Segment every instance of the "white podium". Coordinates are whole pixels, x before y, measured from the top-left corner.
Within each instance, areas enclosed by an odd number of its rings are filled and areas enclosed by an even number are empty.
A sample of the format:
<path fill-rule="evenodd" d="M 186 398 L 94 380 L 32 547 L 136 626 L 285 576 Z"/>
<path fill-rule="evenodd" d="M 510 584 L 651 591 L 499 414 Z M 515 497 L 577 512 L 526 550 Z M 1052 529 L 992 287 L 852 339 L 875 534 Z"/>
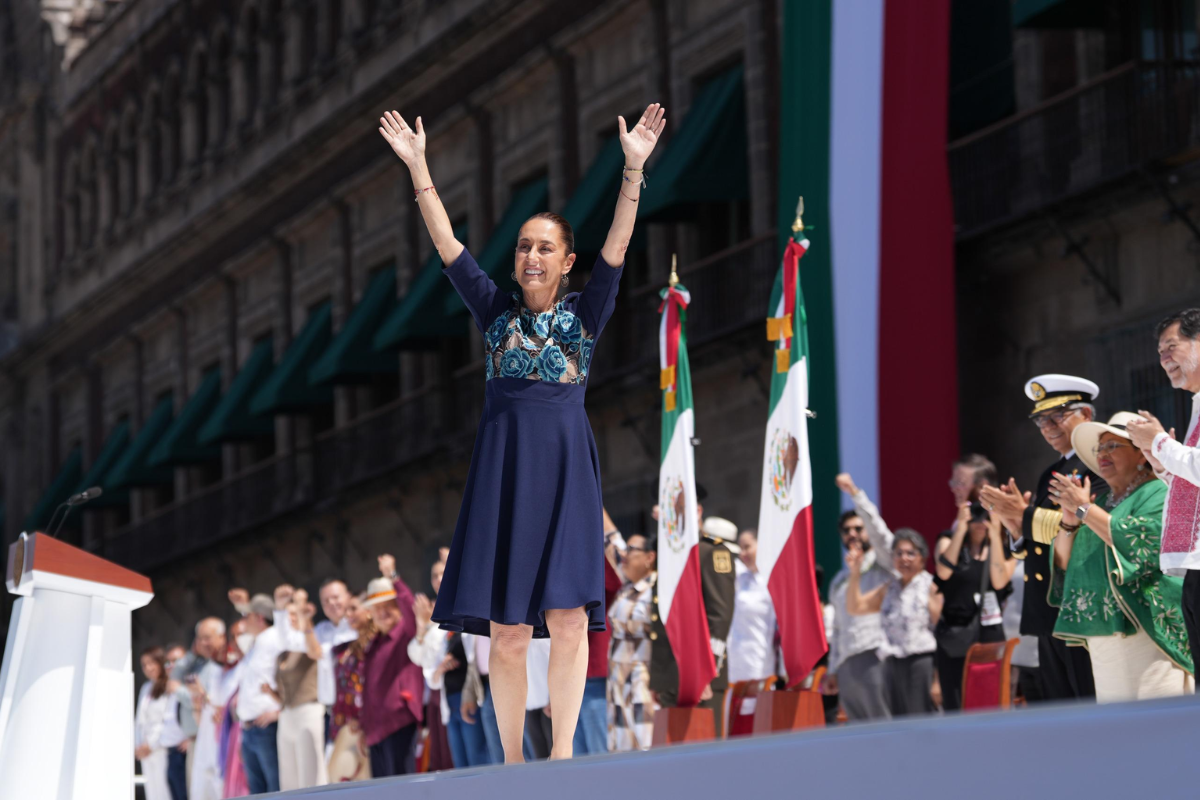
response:
<path fill-rule="evenodd" d="M 133 796 L 133 724 L 134 702 L 131 644 L 131 611 L 146 605 L 153 597 L 150 579 L 41 533 L 24 534 L 9 550 L 6 577 L 8 591 L 18 595 L 12 614 L 0 677 L 0 800 L 130 800 Z"/>

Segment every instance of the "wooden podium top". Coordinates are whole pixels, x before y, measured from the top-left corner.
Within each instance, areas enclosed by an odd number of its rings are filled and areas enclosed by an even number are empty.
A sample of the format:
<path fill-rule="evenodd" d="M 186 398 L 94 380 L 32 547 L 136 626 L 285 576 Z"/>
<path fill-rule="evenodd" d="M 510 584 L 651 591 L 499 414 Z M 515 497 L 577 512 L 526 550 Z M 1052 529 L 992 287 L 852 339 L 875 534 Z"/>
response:
<path fill-rule="evenodd" d="M 23 534 L 9 549 L 6 574 L 6 578 L 14 588 L 21 585 L 23 579 L 34 570 L 141 592 L 152 593 L 151 582 L 149 578 L 42 533 L 38 532 L 31 535 Z"/>

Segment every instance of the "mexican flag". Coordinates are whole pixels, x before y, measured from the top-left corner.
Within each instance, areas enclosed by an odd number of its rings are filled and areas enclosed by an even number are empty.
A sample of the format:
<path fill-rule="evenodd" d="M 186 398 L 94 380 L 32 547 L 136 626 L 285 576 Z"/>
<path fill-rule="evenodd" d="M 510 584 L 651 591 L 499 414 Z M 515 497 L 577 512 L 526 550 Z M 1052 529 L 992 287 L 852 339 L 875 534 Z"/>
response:
<path fill-rule="evenodd" d="M 697 705 L 703 690 L 717 674 L 702 593 L 698 545 L 700 541 L 693 452 L 694 422 L 693 402 L 685 334 L 686 314 L 691 294 L 681 285 L 677 284 L 661 291 L 659 343 L 660 347 L 660 387 L 663 393 L 662 433 L 659 484 L 659 511 L 657 535 L 657 594 L 659 610 L 679 672 L 678 707 L 688 707 Z"/>
<path fill-rule="evenodd" d="M 758 535 L 758 567 L 766 581 L 775 609 L 790 686 L 804 680 L 827 650 L 822 611 L 816 579 L 812 513 L 813 491 L 809 452 L 807 411 L 809 395 L 808 340 L 802 292 L 799 277 L 799 262 L 810 244 L 805 238 L 799 242 L 789 240 L 770 303 L 766 337 L 774 343 L 773 372 L 766 437 Z"/>

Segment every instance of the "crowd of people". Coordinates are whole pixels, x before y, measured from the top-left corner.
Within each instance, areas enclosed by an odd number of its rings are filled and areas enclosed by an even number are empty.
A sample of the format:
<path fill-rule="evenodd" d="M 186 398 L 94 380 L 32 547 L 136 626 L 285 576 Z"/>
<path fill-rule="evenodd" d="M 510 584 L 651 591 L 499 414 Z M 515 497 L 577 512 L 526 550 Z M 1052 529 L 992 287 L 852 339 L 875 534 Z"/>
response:
<path fill-rule="evenodd" d="M 1032 491 L 1025 492 L 983 455 L 970 454 L 952 465 L 949 485 L 958 512 L 931 549 L 925 536 L 909 528 L 893 529 L 849 473 L 836 478 L 851 507 L 838 520 L 845 565 L 829 582 L 825 621 L 829 648 L 818 690 L 826 697 L 827 720 L 862 721 L 961 708 L 964 658 L 972 644 L 1019 640 L 1013 658 L 1015 694 L 1025 702 L 1095 698 L 1099 703 L 1193 693 L 1200 629 L 1200 308 L 1164 319 L 1158 330 L 1160 362 L 1174 387 L 1195 393 L 1191 421 L 1183 442 L 1148 411 L 1121 410 L 1100 422 L 1094 408 L 1101 389 L 1082 377 L 1042 374 L 1025 383 L 1033 421 L 1056 456 Z M 490 637 L 442 630 L 432 620 L 434 600 L 412 591 L 398 575 L 393 556 L 378 556 L 379 575 L 357 596 L 340 579 L 325 580 L 317 592 L 323 620 L 305 590 L 282 584 L 270 595 L 230 590 L 235 622 L 212 616 L 196 624 L 193 646 L 150 647 L 140 655 L 143 676 L 136 711 L 136 748 L 149 800 L 211 800 L 412 772 L 505 763 L 489 675 Z M 674 705 L 679 675 L 657 607 L 655 535 L 623 535 L 604 512 L 606 629 L 589 631 L 586 687 L 573 742 L 575 755 L 647 749 L 653 741 L 654 711 Z M 756 532 L 700 510 L 702 593 L 719 674 L 701 697 L 701 706 L 712 708 L 719 733 L 726 722 L 725 689 L 731 683 L 785 680 L 771 596 L 756 567 Z M 534 639 L 526 654 L 525 733 L 519 748 L 527 760 L 554 757 L 548 683 L 549 639 Z M 430 576 L 436 594 L 447 561 L 444 549 Z"/>

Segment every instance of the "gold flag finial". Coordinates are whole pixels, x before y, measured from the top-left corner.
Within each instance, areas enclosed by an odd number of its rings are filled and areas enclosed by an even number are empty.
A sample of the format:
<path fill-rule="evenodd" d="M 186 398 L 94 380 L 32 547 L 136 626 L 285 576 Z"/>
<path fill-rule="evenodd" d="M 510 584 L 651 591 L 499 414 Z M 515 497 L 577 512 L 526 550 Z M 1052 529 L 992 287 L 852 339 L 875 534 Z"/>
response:
<path fill-rule="evenodd" d="M 671 288 L 673 288 L 680 282 L 677 273 L 677 255 L 673 253 L 672 256 L 671 271 L 668 283 Z"/>
<path fill-rule="evenodd" d="M 802 216 L 804 211 L 804 203 L 803 196 L 800 196 L 797 203 L 795 219 L 791 227 L 793 234 L 798 234 L 805 230 L 805 226 L 802 220 Z"/>

